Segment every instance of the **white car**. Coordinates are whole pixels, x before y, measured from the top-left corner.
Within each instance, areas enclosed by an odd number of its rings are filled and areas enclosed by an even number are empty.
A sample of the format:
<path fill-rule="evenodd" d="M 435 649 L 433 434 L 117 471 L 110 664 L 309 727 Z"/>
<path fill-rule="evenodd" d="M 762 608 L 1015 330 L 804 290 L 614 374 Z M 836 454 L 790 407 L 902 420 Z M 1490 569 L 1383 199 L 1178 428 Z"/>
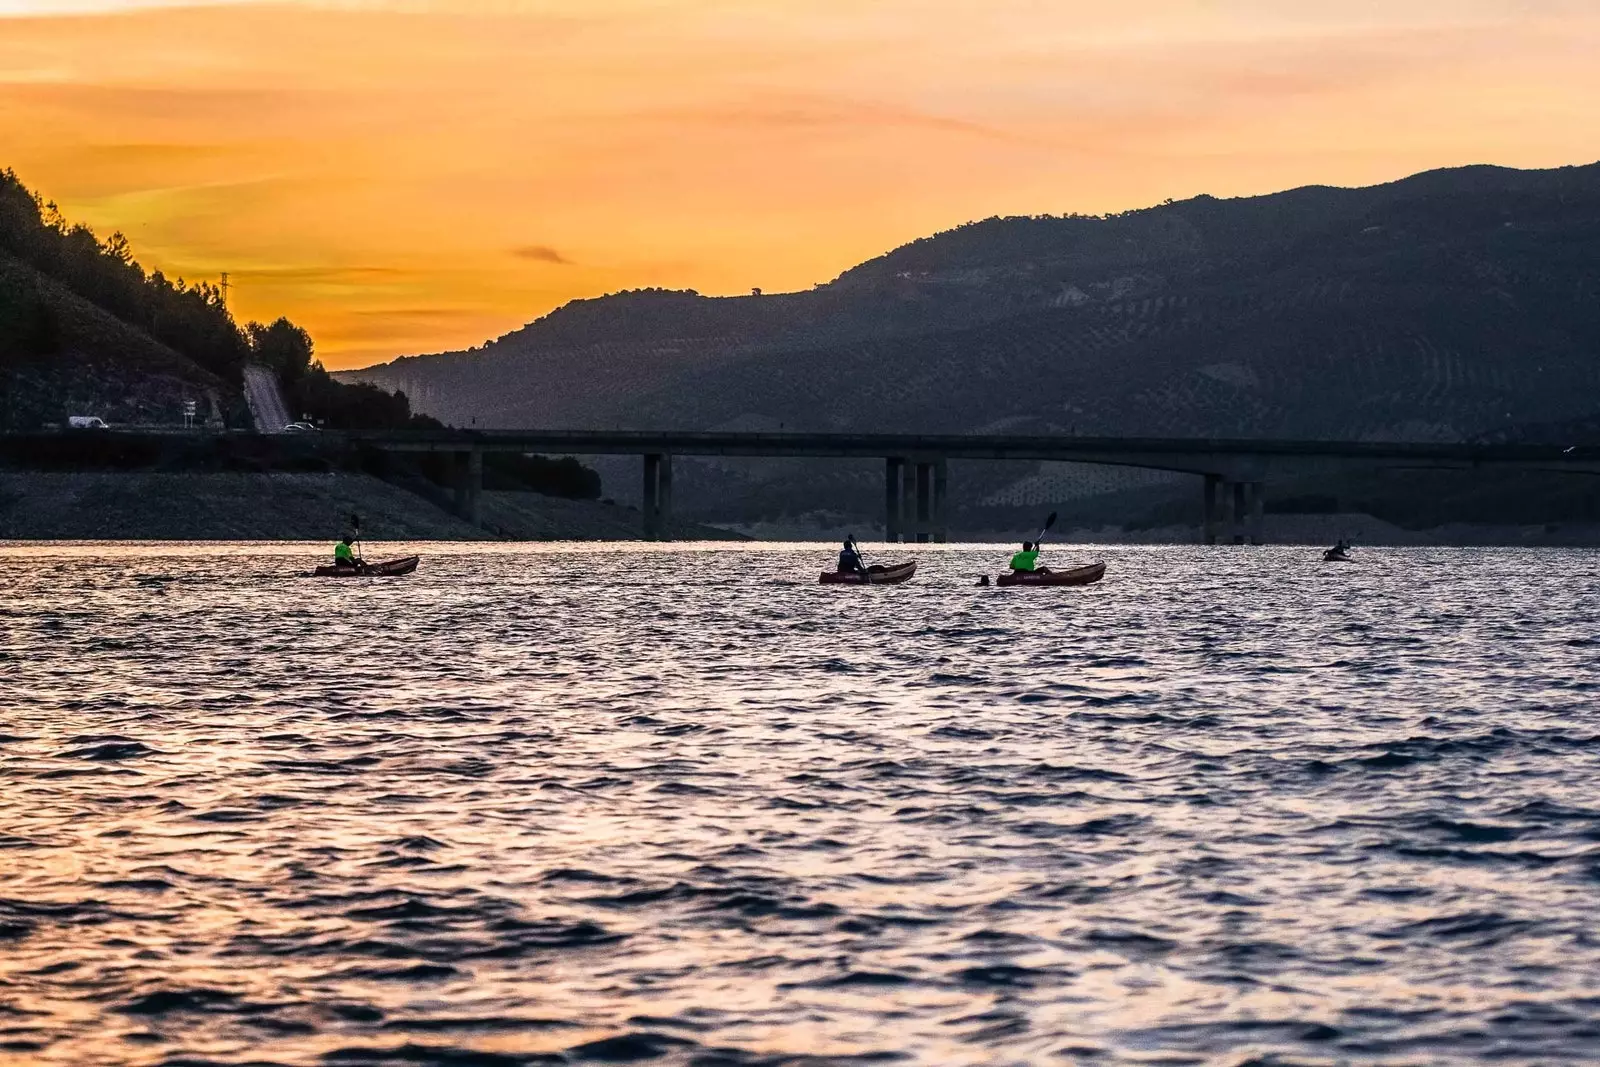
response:
<path fill-rule="evenodd" d="M 292 422 L 284 425 L 283 432 L 290 433 L 317 432 L 319 428 L 310 423 L 304 422 Z"/>
<path fill-rule="evenodd" d="M 68 421 L 68 428 L 78 430 L 106 430 L 110 428 L 105 421 L 99 417 L 85 416 L 69 416 Z"/>

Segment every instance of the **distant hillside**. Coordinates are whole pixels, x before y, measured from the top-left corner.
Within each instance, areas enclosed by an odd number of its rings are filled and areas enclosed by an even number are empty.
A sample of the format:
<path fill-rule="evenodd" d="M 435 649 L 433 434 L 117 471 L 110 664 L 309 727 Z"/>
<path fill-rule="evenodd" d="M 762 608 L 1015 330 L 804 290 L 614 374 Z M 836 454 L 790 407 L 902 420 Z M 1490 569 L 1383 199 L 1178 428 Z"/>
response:
<path fill-rule="evenodd" d="M 740 425 L 893 430 L 983 430 L 1460 440 L 1515 424 L 1552 423 L 1591 415 L 1600 405 L 1600 165 L 1538 172 L 1481 167 L 1435 172 L 1368 189 L 1309 188 L 1234 201 L 1203 197 L 1114 216 L 989 219 L 912 243 L 804 293 L 726 298 L 647 290 L 574 303 L 476 351 L 404 359 L 340 377 L 404 390 L 420 409 L 450 422 L 500 426 L 709 428 Z"/>

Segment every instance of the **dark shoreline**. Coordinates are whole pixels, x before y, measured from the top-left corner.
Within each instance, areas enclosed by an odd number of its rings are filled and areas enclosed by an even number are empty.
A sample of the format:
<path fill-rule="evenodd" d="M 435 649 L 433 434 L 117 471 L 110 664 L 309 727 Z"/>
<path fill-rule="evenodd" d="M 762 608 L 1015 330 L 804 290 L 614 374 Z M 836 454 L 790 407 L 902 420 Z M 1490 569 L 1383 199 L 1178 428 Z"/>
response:
<path fill-rule="evenodd" d="M 33 541 L 74 540 L 332 541 L 344 531 L 353 512 L 361 516 L 366 537 L 387 541 L 638 540 L 642 523 L 636 509 L 597 501 L 573 500 L 527 492 L 484 492 L 482 529 L 453 516 L 425 497 L 368 475 L 350 472 L 146 471 L 0 471 L 0 540 Z M 740 540 L 742 535 L 694 524 L 679 524 L 672 532 L 678 538 Z"/>
<path fill-rule="evenodd" d="M 637 509 L 604 502 L 573 500 L 527 492 L 485 492 L 482 499 L 484 528 L 473 527 L 423 496 L 371 476 L 353 472 L 38 471 L 0 470 L 0 541 L 108 540 L 119 541 L 325 541 L 338 537 L 352 512 L 361 514 L 366 536 L 381 540 L 468 541 L 640 540 L 641 522 Z M 1364 514 L 1267 516 L 1268 545 L 1324 545 L 1345 537 L 1362 546 L 1471 547 L 1600 547 L 1600 524 L 1502 525 L 1455 524 L 1426 530 L 1406 530 Z M 676 540 L 763 540 L 834 541 L 848 525 L 868 544 L 877 541 L 881 532 L 864 522 L 815 521 L 802 517 L 787 521 L 718 527 L 682 522 L 671 531 Z M 1198 528 L 1175 525 L 1137 530 L 1109 526 L 1059 529 L 1051 544 L 1184 545 L 1198 542 Z M 1008 543 L 1021 535 L 997 529 L 957 529 L 953 542 Z"/>

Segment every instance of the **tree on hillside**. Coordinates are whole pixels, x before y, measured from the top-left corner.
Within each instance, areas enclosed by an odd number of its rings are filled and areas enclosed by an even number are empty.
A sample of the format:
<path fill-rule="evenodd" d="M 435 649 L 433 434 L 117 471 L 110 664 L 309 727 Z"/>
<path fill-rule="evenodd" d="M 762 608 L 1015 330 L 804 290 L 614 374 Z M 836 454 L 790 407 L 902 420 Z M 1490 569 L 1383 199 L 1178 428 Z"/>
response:
<path fill-rule="evenodd" d="M 398 429 L 421 425 L 439 425 L 433 420 L 412 416 L 406 396 L 401 392 L 389 393 L 369 384 L 346 385 L 332 378 L 315 356 L 314 343 L 309 333 L 284 317 L 268 325 L 253 322 L 244 327 L 250 348 L 250 358 L 276 372 L 295 417 L 307 415 L 334 429 Z"/>
<path fill-rule="evenodd" d="M 181 279 L 173 283 L 158 271 L 148 275 L 134 258 L 128 240 L 119 232 L 103 243 L 87 225 L 68 223 L 57 207 L 30 191 L 10 169 L 0 171 L 0 251 L 19 259 L 126 322 L 141 329 L 205 369 L 232 378 L 248 352 L 248 343 L 228 312 L 217 287 L 208 284 L 188 285 Z"/>
<path fill-rule="evenodd" d="M 268 326 L 253 321 L 245 327 L 253 360 L 273 370 L 287 388 L 300 379 L 314 366 L 314 343 L 309 333 L 286 318 L 280 318 Z"/>
<path fill-rule="evenodd" d="M 53 354 L 58 346 L 57 325 L 48 305 L 38 290 L 36 276 L 7 270 L 0 264 L 0 364 L 8 364 L 41 354 Z"/>

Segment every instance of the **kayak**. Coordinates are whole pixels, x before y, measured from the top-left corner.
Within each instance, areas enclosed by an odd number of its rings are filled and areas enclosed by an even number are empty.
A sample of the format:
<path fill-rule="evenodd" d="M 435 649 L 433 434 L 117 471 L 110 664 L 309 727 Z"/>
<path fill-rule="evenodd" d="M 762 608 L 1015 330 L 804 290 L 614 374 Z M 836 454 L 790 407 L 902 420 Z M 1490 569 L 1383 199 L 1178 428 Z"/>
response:
<path fill-rule="evenodd" d="M 1324 553 L 1323 562 L 1353 562 L 1352 556 L 1329 553 Z"/>
<path fill-rule="evenodd" d="M 820 577 L 821 584 L 900 584 L 910 580 L 916 572 L 917 562 L 914 560 L 892 566 L 876 565 L 869 567 L 864 575 L 858 572 L 823 572 Z"/>
<path fill-rule="evenodd" d="M 1082 586 L 1092 584 L 1101 580 L 1105 574 L 1106 564 L 1101 562 L 1066 570 L 1042 572 L 1008 573 L 1000 575 L 997 580 L 997 585 L 1005 587 L 1018 586 Z"/>
<path fill-rule="evenodd" d="M 316 567 L 313 576 L 342 578 L 399 576 L 410 574 L 416 570 L 419 564 L 419 556 L 412 556 L 392 560 L 358 566 L 342 565 L 328 565 Z"/>

